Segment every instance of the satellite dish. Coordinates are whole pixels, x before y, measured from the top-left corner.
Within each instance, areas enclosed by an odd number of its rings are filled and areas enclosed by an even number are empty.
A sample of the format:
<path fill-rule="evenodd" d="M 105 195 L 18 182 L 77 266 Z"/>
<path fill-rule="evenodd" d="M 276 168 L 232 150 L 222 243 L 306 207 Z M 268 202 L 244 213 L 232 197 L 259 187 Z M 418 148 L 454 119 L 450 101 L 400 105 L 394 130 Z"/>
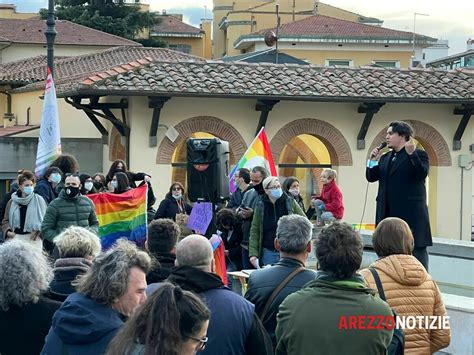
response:
<path fill-rule="evenodd" d="M 269 31 L 264 34 L 264 41 L 267 46 L 272 47 L 274 46 L 277 41 L 277 37 L 275 33 L 273 31 Z"/>

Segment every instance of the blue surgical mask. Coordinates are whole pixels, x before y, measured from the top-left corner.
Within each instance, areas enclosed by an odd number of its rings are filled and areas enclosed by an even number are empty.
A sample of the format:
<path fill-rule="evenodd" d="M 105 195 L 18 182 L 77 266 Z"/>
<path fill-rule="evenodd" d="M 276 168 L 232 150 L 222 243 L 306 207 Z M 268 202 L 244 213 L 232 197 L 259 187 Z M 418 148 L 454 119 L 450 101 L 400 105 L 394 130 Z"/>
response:
<path fill-rule="evenodd" d="M 182 198 L 182 194 L 180 193 L 181 194 L 172 195 L 174 199 L 178 200 Z"/>
<path fill-rule="evenodd" d="M 34 190 L 34 187 L 32 186 L 25 186 L 23 189 L 24 194 L 28 196 L 32 194 Z"/>
<path fill-rule="evenodd" d="M 279 189 L 272 189 L 271 192 L 271 196 L 276 199 L 278 199 L 282 196 L 283 192 L 281 188 L 277 188 Z"/>
<path fill-rule="evenodd" d="M 52 173 L 50 176 L 51 181 L 57 184 L 61 182 L 61 175 L 58 173 Z"/>
<path fill-rule="evenodd" d="M 116 180 L 112 180 L 111 183 L 111 185 L 113 189 L 117 189 L 118 185 L 118 182 Z"/>

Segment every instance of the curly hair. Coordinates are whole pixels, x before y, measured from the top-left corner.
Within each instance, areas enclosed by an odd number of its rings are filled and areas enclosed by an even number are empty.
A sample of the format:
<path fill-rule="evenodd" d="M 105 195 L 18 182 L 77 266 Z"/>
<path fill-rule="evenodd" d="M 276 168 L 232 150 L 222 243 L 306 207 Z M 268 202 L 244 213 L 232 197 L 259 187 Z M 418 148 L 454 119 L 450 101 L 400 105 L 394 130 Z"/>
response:
<path fill-rule="evenodd" d="M 67 154 L 60 154 L 51 164 L 51 166 L 57 167 L 61 170 L 64 175 L 69 174 L 75 174 L 79 172 L 80 168 L 79 164 L 77 160 L 73 155 Z"/>
<path fill-rule="evenodd" d="M 85 228 L 77 226 L 70 226 L 62 232 L 54 239 L 54 243 L 57 247 L 61 258 L 68 258 L 79 257 L 83 258 L 88 257 L 94 257 L 99 254 L 101 250 L 101 246 L 99 238 L 89 230 Z"/>
<path fill-rule="evenodd" d="M 344 279 L 352 276 L 360 267 L 362 260 L 363 246 L 362 241 L 358 233 L 347 223 L 335 222 L 323 229 L 315 245 L 316 252 L 316 256 L 320 265 L 321 270 L 332 273 L 337 279 Z"/>
<path fill-rule="evenodd" d="M 73 283 L 77 290 L 98 302 L 109 306 L 125 293 L 128 287 L 128 281 L 131 267 L 137 267 L 147 273 L 151 266 L 151 260 L 149 255 L 145 252 L 141 251 L 132 243 L 121 238 L 112 248 L 96 257 L 92 266 L 86 274 Z"/>
<path fill-rule="evenodd" d="M 153 254 L 163 252 L 170 252 L 176 245 L 181 234 L 179 226 L 173 221 L 169 219 L 158 219 L 152 221 L 148 226 L 148 231 L 147 244 L 149 252 Z"/>
<path fill-rule="evenodd" d="M 27 242 L 15 239 L 0 245 L 0 309 L 4 311 L 8 310 L 10 306 L 23 306 L 31 302 L 34 303 L 38 302 L 40 295 L 47 290 L 49 285 L 53 278 L 52 268 L 46 255 L 39 249 Z"/>

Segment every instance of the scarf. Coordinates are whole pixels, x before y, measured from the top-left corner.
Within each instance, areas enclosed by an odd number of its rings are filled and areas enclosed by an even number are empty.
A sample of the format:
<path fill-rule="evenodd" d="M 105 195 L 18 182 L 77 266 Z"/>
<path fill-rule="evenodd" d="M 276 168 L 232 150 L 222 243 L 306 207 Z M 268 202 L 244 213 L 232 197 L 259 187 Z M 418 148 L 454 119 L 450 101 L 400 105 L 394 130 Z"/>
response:
<path fill-rule="evenodd" d="M 25 197 L 21 197 L 16 193 L 11 196 L 11 204 L 9 214 L 9 222 L 13 231 L 17 229 L 21 228 L 20 217 L 20 205 L 26 205 L 27 209 L 24 227 L 22 231 L 30 233 L 34 231 L 40 231 L 42 222 L 46 211 L 47 206 L 45 201 L 40 195 L 33 193 Z"/>

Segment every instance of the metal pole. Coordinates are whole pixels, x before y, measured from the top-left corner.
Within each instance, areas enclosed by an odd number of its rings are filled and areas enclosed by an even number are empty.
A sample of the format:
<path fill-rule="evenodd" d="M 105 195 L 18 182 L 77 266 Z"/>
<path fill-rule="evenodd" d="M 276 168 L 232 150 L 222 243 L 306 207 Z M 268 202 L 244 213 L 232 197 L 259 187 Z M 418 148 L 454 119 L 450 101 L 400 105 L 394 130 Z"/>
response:
<path fill-rule="evenodd" d="M 276 63 L 274 64 L 278 64 L 278 50 L 279 32 L 280 23 L 279 8 L 279 4 L 276 4 L 277 23 L 276 34 L 276 40 L 275 55 L 275 59 Z"/>
<path fill-rule="evenodd" d="M 47 65 L 50 70 L 54 79 L 54 43 L 57 33 L 55 29 L 54 6 L 54 0 L 48 0 L 48 14 L 46 24 L 47 24 L 47 28 L 45 32 L 46 39 L 47 43 Z"/>

